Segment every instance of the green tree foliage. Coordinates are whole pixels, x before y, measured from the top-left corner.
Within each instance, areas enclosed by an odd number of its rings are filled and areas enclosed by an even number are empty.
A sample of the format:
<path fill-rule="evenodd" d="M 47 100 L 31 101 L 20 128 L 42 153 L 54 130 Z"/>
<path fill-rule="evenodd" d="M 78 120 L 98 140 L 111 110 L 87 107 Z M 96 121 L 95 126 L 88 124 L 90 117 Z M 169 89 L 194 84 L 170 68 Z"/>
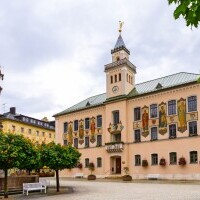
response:
<path fill-rule="evenodd" d="M 56 171 L 56 178 L 57 192 L 59 192 L 59 186 L 60 188 L 59 181 L 59 170 L 68 169 L 70 169 L 76 166 L 78 162 L 81 155 L 76 149 L 70 146 L 61 146 L 60 144 L 56 144 L 53 142 L 46 144 L 42 143 L 40 151 L 41 151 L 41 160 L 44 166 L 46 166 Z"/>
<path fill-rule="evenodd" d="M 25 138 L 21 135 L 17 135 L 8 133 L 4 133 L 0 130 L 0 167 L 4 172 L 5 176 L 4 183 L 4 195 L 6 199 L 8 196 L 8 189 L 7 184 L 8 174 L 8 170 L 14 168 L 25 169 L 29 169 L 34 168 L 34 167 L 36 163 L 35 154 L 36 156 L 37 152 L 34 148 L 33 144 L 27 139 Z"/>
<path fill-rule="evenodd" d="M 200 0 L 168 0 L 169 4 L 175 3 L 177 6 L 174 12 L 174 18 L 177 19 L 182 15 L 186 22 L 186 25 L 189 26 L 193 27 L 193 26 L 197 28 L 199 24 L 200 20 Z"/>

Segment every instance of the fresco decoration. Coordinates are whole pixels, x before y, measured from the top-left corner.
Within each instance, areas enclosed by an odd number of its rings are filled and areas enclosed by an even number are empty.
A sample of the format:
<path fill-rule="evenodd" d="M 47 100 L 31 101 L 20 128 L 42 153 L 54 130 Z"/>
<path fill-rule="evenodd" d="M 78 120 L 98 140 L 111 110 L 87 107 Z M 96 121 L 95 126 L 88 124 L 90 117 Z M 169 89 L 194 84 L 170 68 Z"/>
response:
<path fill-rule="evenodd" d="M 162 136 L 163 135 L 167 132 L 167 120 L 166 111 L 167 107 L 166 103 L 162 102 L 163 103 L 159 104 L 159 132 Z"/>
<path fill-rule="evenodd" d="M 147 137 L 149 134 L 149 108 L 146 106 L 145 105 L 142 109 L 142 135 L 143 137 Z"/>
<path fill-rule="evenodd" d="M 109 127 L 108 129 L 107 129 L 109 133 L 113 133 L 111 134 L 117 133 L 121 133 L 121 132 L 124 128 L 124 126 L 123 126 L 121 121 L 120 120 L 119 124 L 111 124 L 110 122 Z"/>
<path fill-rule="evenodd" d="M 186 99 L 181 98 L 181 99 L 177 101 L 178 121 L 179 119 L 178 124 L 178 131 L 182 133 L 186 131 L 187 129 L 186 113 Z"/>
<path fill-rule="evenodd" d="M 96 128 L 95 125 L 96 127 L 95 122 L 95 117 L 92 117 L 90 120 L 90 134 L 91 132 L 90 138 L 90 142 L 93 143 L 96 141 L 95 136 L 95 132 Z"/>
<path fill-rule="evenodd" d="M 82 139 L 83 139 L 84 135 L 84 129 L 83 120 L 81 120 L 83 119 L 79 120 L 79 138 Z"/>
<path fill-rule="evenodd" d="M 74 123 L 70 122 L 69 121 L 68 127 L 68 131 L 67 138 L 68 144 L 73 144 L 73 133 L 72 124 Z"/>
<path fill-rule="evenodd" d="M 84 139 L 79 139 L 79 144 L 82 145 L 84 143 Z"/>

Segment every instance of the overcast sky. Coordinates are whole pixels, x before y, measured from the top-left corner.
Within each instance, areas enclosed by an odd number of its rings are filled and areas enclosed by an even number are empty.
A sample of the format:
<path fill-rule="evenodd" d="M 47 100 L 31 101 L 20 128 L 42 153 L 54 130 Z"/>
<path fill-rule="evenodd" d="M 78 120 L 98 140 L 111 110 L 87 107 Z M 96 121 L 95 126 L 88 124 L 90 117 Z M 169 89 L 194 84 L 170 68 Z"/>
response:
<path fill-rule="evenodd" d="M 182 19 L 174 21 L 173 12 L 174 6 L 169 6 L 166 0 L 103 0 L 99 1 L 91 0 L 0 0 L 0 64 L 3 68 L 5 79 L 0 84 L 4 88 L 0 97 L 0 113 L 8 111 L 10 107 L 15 106 L 18 113 L 41 119 L 46 116 L 50 119 L 52 115 L 63 110 L 88 97 L 105 92 L 106 88 L 105 82 L 104 65 L 111 62 L 111 56 L 110 51 L 115 45 L 118 35 L 118 20 L 124 21 L 122 36 L 125 42 L 126 46 L 131 52 L 130 60 L 137 67 L 136 84 L 156 78 L 183 71 L 194 73 L 200 73 L 200 28 L 191 30 L 190 28 L 185 26 L 185 21 Z"/>

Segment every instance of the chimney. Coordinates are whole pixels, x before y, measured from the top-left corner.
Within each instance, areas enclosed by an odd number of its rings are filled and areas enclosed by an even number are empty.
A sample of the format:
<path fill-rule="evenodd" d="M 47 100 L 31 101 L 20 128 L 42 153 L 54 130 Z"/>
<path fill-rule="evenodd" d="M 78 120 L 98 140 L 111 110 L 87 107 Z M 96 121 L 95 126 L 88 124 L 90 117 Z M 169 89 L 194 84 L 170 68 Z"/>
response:
<path fill-rule="evenodd" d="M 14 115 L 16 114 L 16 107 L 10 107 L 10 113 Z"/>

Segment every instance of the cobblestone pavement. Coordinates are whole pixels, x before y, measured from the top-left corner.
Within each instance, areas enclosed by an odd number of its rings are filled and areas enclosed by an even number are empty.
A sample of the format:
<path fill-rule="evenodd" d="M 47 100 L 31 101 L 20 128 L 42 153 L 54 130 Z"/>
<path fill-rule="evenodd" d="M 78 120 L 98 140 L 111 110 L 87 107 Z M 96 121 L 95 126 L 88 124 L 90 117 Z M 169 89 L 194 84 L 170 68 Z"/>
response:
<path fill-rule="evenodd" d="M 65 186 L 67 192 L 56 195 L 54 194 L 45 195 L 47 194 L 32 193 L 28 196 L 18 195 L 11 197 L 12 199 L 21 200 L 37 200 L 35 199 L 44 200 L 65 200 L 63 199 L 72 200 L 200 200 L 200 185 L 194 184 L 173 184 L 147 183 L 139 183 L 115 181 L 114 182 L 104 181 L 103 182 L 97 181 L 78 181 L 80 180 L 74 181 L 67 180 L 65 181 L 61 181 L 59 185 Z M 51 186 L 55 185 L 55 181 L 51 180 Z"/>

